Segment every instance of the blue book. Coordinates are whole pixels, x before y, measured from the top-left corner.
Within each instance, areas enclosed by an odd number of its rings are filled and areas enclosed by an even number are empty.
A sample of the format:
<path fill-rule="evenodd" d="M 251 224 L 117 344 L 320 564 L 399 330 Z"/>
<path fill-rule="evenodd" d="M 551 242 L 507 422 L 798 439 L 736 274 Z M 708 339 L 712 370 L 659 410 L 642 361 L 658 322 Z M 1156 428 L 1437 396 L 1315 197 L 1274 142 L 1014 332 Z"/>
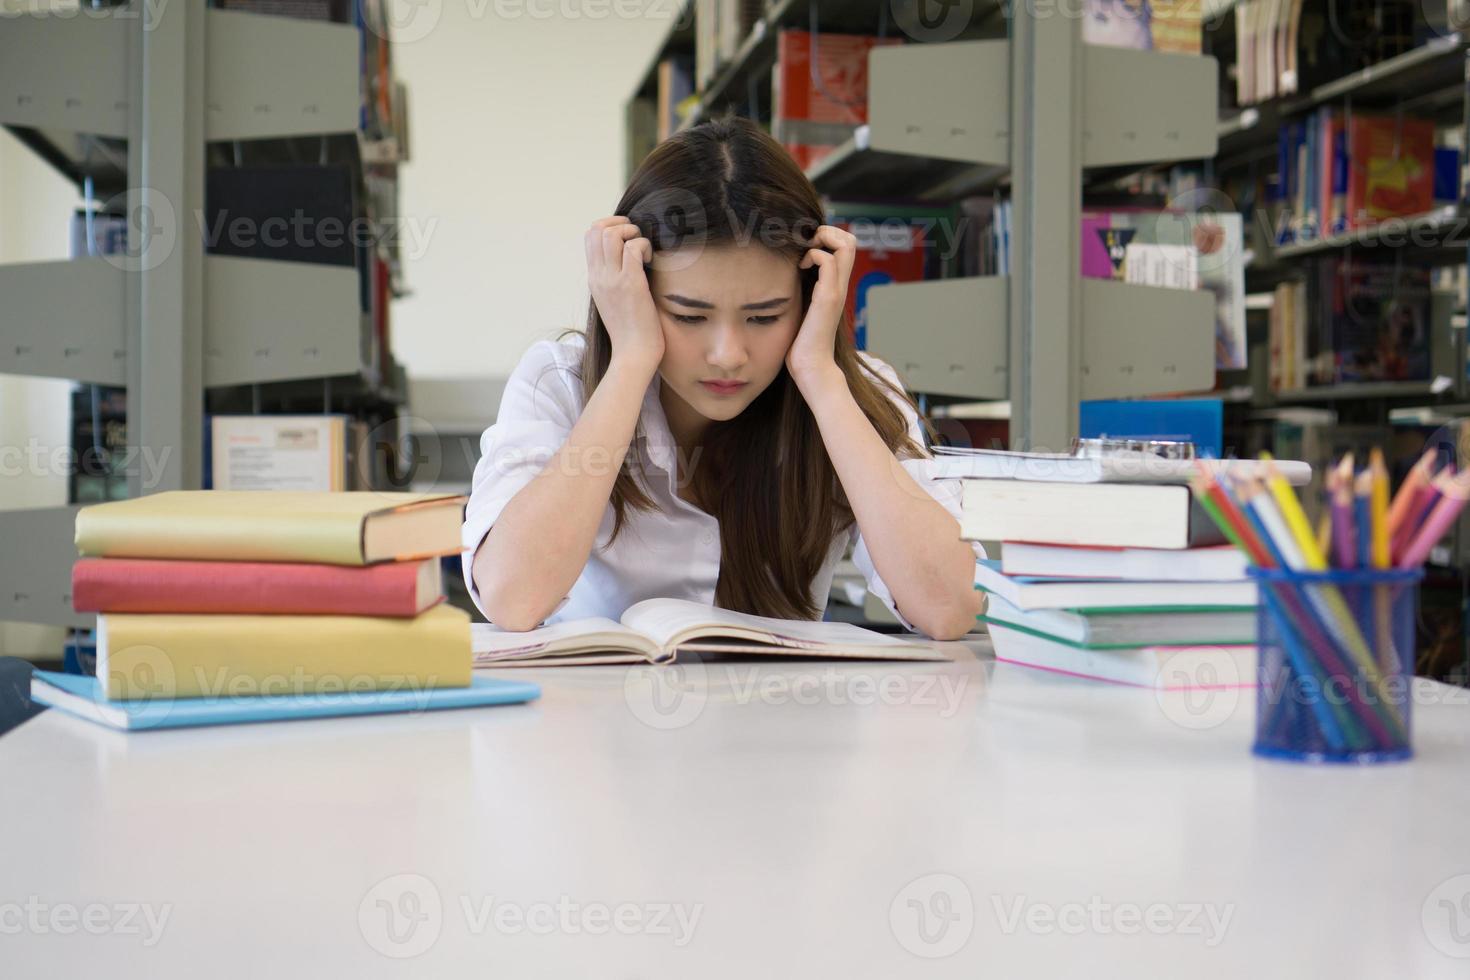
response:
<path fill-rule="evenodd" d="M 370 714 L 410 712 L 519 703 L 540 697 L 540 687 L 536 683 L 473 677 L 469 687 L 368 692 L 242 697 L 208 697 L 142 701 L 112 701 L 104 697 L 96 677 L 37 670 L 32 674 L 31 699 L 64 712 L 119 730 L 140 730 Z"/>

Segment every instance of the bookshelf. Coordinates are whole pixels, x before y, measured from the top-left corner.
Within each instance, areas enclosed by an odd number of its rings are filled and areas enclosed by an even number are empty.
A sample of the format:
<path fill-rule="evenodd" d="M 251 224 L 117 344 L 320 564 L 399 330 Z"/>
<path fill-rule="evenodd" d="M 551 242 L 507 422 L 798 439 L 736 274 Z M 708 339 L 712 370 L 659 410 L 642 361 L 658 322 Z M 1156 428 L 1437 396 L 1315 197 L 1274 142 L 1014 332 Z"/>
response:
<path fill-rule="evenodd" d="M 916 392 L 947 400 L 1009 400 L 1014 444 L 1065 448 L 1077 431 L 1077 401 L 1213 386 L 1213 301 L 1193 292 L 1081 279 L 1078 256 L 1083 171 L 1216 153 L 1216 65 L 1212 58 L 1084 46 L 1079 18 L 1039 15 L 1031 5 L 1016 5 L 1005 19 L 1001 4 L 982 3 L 944 40 L 874 48 L 869 57 L 868 124 L 807 171 L 814 184 L 827 198 L 902 198 L 946 203 L 1008 185 L 1017 216 L 1011 245 L 1017 275 L 934 280 L 877 287 L 868 292 L 868 349 L 896 366 Z M 758 118 L 768 117 L 777 32 L 782 28 L 898 35 L 898 6 L 855 0 L 776 0 L 700 95 L 697 107 L 681 124 L 685 129 L 716 109 L 730 108 Z M 648 97 L 648 76 L 634 92 L 633 101 Z"/>
<path fill-rule="evenodd" d="M 363 307 L 360 268 L 205 253 L 204 236 L 194 233 L 205 212 L 204 188 L 210 146 L 227 141 L 265 153 L 276 141 L 309 140 L 325 155 L 350 147 L 360 165 L 392 166 L 408 149 L 379 134 L 369 141 L 362 134 L 361 27 L 208 7 L 205 0 L 177 0 L 163 9 L 134 2 L 86 17 L 9 17 L 0 39 L 0 124 L 93 198 L 84 202 L 126 201 L 127 253 L 62 261 L 0 265 L 0 291 L 6 298 L 0 372 L 126 388 L 129 459 L 125 463 L 129 495 L 201 486 L 204 415 L 209 394 L 246 401 L 259 412 L 263 393 L 286 395 L 302 385 L 327 408 L 365 398 L 391 406 L 404 403 L 407 383 L 388 352 L 378 350 Z M 0 619 L 90 628 L 94 617 L 71 611 L 72 528 L 77 505 L 0 512 L 0 551 L 28 559 L 0 564 Z"/>

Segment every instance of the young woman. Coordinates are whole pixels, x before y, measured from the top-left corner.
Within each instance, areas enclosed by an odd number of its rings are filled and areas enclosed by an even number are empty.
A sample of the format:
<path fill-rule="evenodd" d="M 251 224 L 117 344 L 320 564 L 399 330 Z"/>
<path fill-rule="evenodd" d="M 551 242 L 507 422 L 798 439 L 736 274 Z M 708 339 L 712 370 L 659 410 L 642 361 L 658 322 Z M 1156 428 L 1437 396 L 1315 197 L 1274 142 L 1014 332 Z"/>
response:
<path fill-rule="evenodd" d="M 534 344 L 511 373 L 496 422 L 484 432 L 463 528 L 465 577 L 473 600 L 490 621 L 512 631 L 592 615 L 617 619 L 628 605 L 649 597 L 676 597 L 769 617 L 821 619 L 836 565 L 849 545 L 869 587 L 907 627 L 943 640 L 969 632 L 982 602 L 972 583 L 979 547 L 959 539 L 958 482 L 930 480 L 921 420 L 891 366 L 855 349 L 845 330 L 845 307 L 856 242 L 850 233 L 822 223 L 824 211 L 814 188 L 781 146 L 748 120 L 726 117 L 700 124 L 659 144 L 637 171 L 613 216 L 596 221 L 584 238 L 591 294 L 588 328 Z"/>

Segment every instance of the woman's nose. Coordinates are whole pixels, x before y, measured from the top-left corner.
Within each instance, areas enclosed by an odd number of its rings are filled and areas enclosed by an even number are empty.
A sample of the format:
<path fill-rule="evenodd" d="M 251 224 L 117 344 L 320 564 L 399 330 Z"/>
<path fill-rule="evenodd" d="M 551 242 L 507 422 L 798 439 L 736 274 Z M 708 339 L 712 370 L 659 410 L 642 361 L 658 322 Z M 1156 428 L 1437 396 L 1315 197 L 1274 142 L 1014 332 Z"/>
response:
<path fill-rule="evenodd" d="M 709 352 L 708 359 L 711 365 L 726 371 L 733 371 L 744 365 L 747 359 L 743 331 L 739 325 L 728 325 L 720 327 L 715 331 L 713 345 Z"/>

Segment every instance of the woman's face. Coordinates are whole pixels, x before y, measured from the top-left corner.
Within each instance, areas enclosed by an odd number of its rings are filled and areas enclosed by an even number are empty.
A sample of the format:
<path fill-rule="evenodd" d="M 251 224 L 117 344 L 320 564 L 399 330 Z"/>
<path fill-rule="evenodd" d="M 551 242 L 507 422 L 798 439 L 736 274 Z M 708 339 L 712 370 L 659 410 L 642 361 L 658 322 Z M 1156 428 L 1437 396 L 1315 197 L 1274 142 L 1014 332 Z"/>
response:
<path fill-rule="evenodd" d="M 657 256 L 649 273 L 650 288 L 662 323 L 666 352 L 658 370 L 663 384 L 705 419 L 722 421 L 736 417 L 776 378 L 800 327 L 802 316 L 799 274 L 795 260 L 759 244 L 727 245 L 668 251 Z M 718 380 L 744 382 L 727 390 L 706 383 Z"/>

